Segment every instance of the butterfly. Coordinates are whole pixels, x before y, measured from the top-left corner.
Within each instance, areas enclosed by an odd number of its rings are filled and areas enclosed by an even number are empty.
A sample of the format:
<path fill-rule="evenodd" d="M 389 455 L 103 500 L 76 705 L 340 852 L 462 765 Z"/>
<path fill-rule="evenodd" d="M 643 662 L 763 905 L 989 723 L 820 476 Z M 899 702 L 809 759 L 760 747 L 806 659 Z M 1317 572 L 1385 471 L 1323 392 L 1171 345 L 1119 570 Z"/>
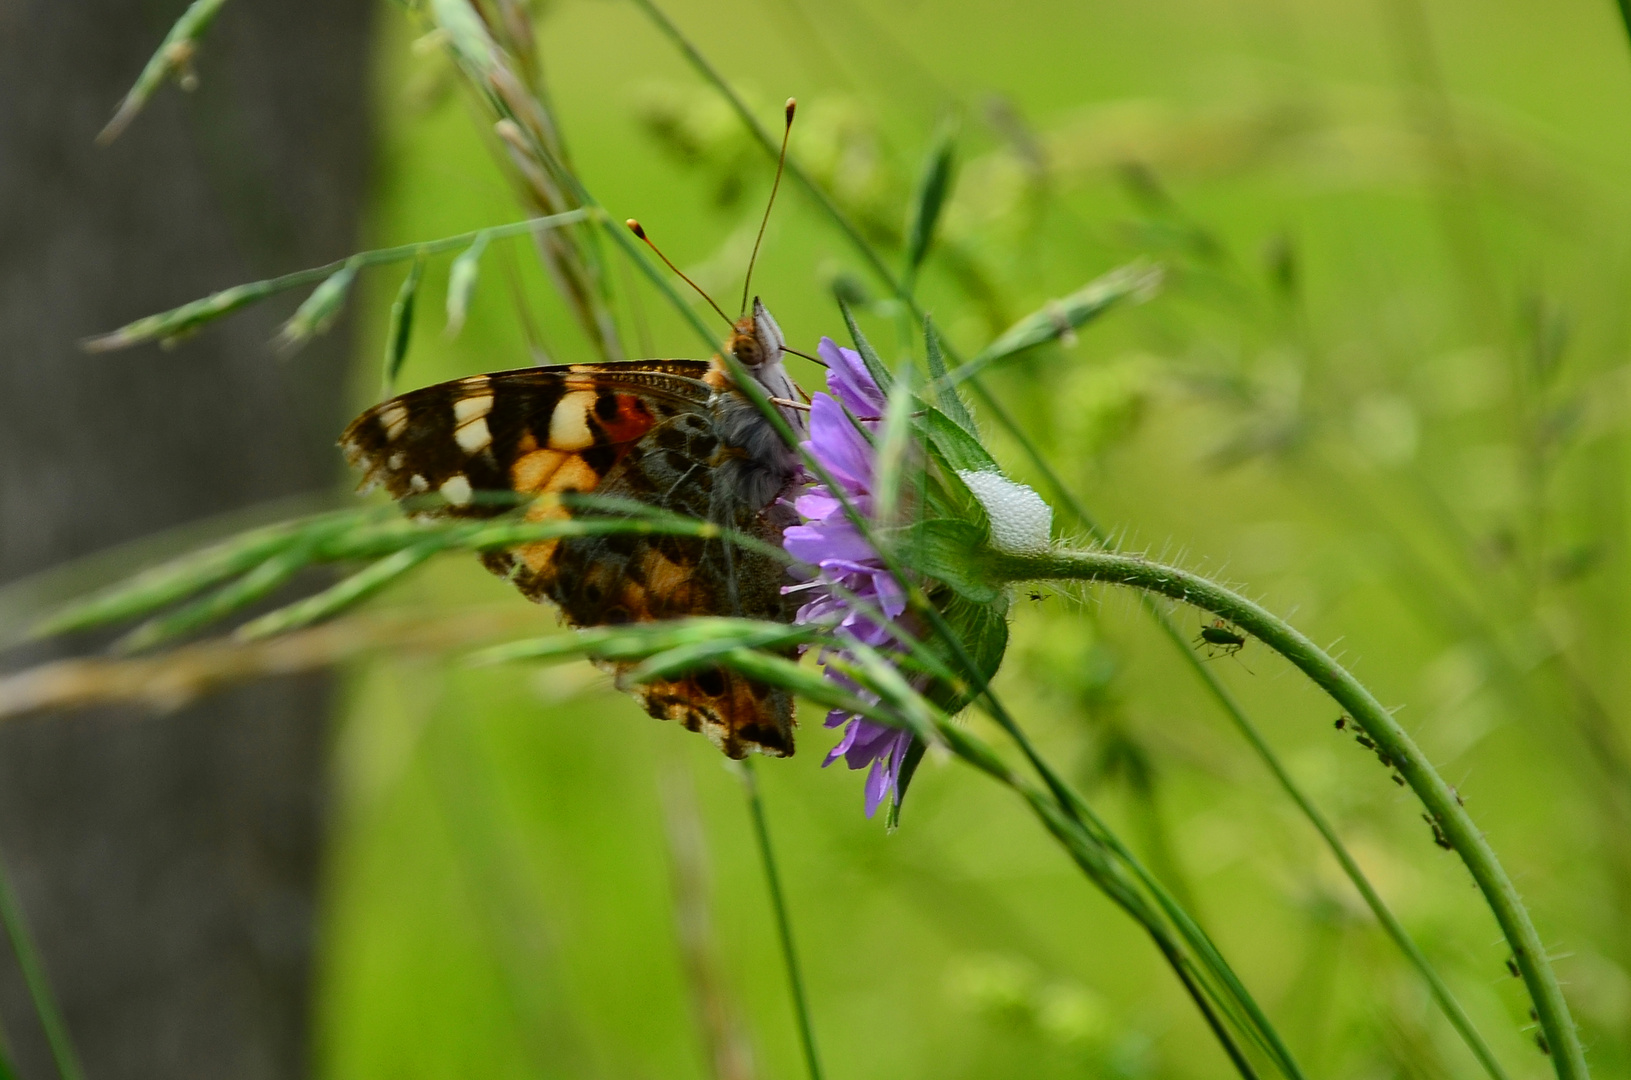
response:
<path fill-rule="evenodd" d="M 349 425 L 340 442 L 351 464 L 363 471 L 362 489 L 378 486 L 435 516 L 478 517 L 503 514 L 519 499 L 532 499 L 524 515 L 532 521 L 571 516 L 559 500 L 532 497 L 587 493 L 615 497 L 711 522 L 779 547 L 783 528 L 797 520 L 786 499 L 802 474 L 796 451 L 733 381 L 720 357 L 709 360 L 673 359 L 526 368 L 467 377 L 413 391 L 370 408 Z M 785 565 L 769 555 L 717 538 L 616 534 L 537 541 L 482 555 L 482 562 L 533 600 L 554 602 L 570 625 L 586 627 L 704 615 L 733 615 L 790 623 Z M 718 667 L 640 684 L 625 683 L 631 663 L 609 664 L 621 687 L 636 695 L 651 715 L 703 733 L 732 759 L 754 751 L 780 757 L 793 754 L 793 703 L 789 693 Z M 727 347 L 768 397 L 791 404 L 798 390 L 783 365 L 787 342 L 769 310 L 755 297 L 751 314 L 736 321 Z M 806 432 L 805 413 L 789 404 L 777 406 L 796 435 Z"/>

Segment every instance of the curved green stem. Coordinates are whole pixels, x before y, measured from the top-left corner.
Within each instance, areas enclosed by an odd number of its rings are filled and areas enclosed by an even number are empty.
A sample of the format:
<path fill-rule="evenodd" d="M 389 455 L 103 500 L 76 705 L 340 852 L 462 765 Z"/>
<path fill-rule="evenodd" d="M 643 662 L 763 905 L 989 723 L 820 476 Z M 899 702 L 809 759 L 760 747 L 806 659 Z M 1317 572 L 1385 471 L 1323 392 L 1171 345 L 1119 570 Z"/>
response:
<path fill-rule="evenodd" d="M 1493 1080 L 1508 1080 L 1508 1075 L 1447 984 L 1367 878 L 1328 819 L 1291 776 L 1251 718 L 1195 652 L 1189 640 L 1151 595 L 1142 593 L 1142 606 L 1186 661 L 1285 792 L 1314 827 L 1386 933 L 1426 981 L 1442 1012 Z M 1063 507 L 1086 528 L 1098 544 L 1111 548 L 1110 538 L 1060 478 L 1003 405 L 976 379 L 969 384 L 996 418 L 1015 437 L 1035 467 L 1040 470 Z"/>
<path fill-rule="evenodd" d="M 1529 914 L 1499 860 L 1458 799 L 1404 729 L 1361 683 L 1304 635 L 1257 604 L 1198 575 L 1137 557 L 1110 553 L 1061 550 L 1038 556 L 987 555 L 987 570 L 994 577 L 1007 580 L 1083 580 L 1126 585 L 1187 603 L 1221 616 L 1286 658 L 1346 709 L 1422 800 L 1437 830 L 1463 860 L 1500 925 L 1531 995 L 1560 1080 L 1582 1080 L 1589 1076 L 1582 1045 L 1558 983 Z"/>
<path fill-rule="evenodd" d="M 1296 785 L 1243 710 L 1194 657 L 1185 639 L 1158 608 L 1150 607 L 1151 613 L 1189 658 L 1198 674 L 1286 791 L 1319 832 L 1380 923 L 1422 975 L 1445 1014 L 1493 1080 L 1507 1080 L 1504 1071 L 1440 976 L 1372 887 L 1327 820 Z M 779 146 L 730 84 L 652 0 L 634 0 L 705 78 L 723 95 L 768 155 L 775 156 Z M 920 324 L 925 315 L 911 294 L 831 197 L 794 161 L 787 161 L 788 173 L 799 182 L 848 239 L 876 275 L 901 300 Z M 1031 459 L 1048 478 L 1063 502 L 1102 542 L 1104 535 L 994 396 L 971 373 L 965 382 L 993 411 L 1001 425 L 1018 440 Z M 947 345 L 947 356 L 957 363 L 954 351 Z"/>

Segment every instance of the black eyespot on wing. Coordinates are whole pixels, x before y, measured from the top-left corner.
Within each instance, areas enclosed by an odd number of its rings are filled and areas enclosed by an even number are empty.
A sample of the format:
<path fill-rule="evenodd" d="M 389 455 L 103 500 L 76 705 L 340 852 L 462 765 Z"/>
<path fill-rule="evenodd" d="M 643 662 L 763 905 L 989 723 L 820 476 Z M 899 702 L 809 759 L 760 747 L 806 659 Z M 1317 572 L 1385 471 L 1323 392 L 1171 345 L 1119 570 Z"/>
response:
<path fill-rule="evenodd" d="M 719 697 L 725 693 L 727 684 L 723 672 L 717 667 L 709 667 L 696 672 L 692 678 L 693 682 L 702 693 L 710 697 Z"/>

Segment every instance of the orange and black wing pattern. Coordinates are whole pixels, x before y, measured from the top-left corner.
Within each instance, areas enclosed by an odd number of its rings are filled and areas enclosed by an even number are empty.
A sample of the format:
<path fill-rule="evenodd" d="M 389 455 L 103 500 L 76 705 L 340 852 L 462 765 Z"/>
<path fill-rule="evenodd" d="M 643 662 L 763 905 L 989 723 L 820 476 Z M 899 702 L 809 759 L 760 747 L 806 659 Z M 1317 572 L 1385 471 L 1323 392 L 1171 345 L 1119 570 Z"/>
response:
<path fill-rule="evenodd" d="M 468 517 L 497 515 L 513 508 L 517 498 L 589 492 L 626 499 L 719 524 L 778 545 L 786 511 L 777 505 L 751 505 L 736 478 L 745 464 L 720 436 L 706 361 L 674 360 L 524 369 L 465 378 L 417 390 L 383 403 L 358 416 L 340 439 L 350 462 L 364 472 L 363 487 L 379 485 L 420 512 Z M 720 539 L 615 534 L 534 542 L 483 555 L 483 562 L 533 600 L 554 602 L 570 624 L 583 627 L 704 615 L 733 615 L 785 621 L 791 616 L 781 591 L 785 570 L 776 560 Z M 777 757 L 793 753 L 792 702 L 786 693 L 716 667 L 674 680 L 626 686 L 652 714 L 703 732 L 732 758 L 757 750 Z M 524 511 L 531 521 L 569 514 L 557 500 L 539 499 Z"/>

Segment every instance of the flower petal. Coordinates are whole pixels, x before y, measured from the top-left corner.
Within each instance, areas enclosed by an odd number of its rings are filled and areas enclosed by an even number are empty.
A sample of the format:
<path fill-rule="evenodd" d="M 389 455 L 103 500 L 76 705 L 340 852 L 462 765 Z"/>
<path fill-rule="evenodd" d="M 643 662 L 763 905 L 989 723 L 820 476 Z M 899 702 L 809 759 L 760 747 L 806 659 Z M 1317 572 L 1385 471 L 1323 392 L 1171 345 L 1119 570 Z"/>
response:
<path fill-rule="evenodd" d="M 857 492 L 870 491 L 875 453 L 874 449 L 836 399 L 818 392 L 812 399 L 810 418 L 810 439 L 806 446 L 837 480 Z"/>
<path fill-rule="evenodd" d="M 869 372 L 863 359 L 857 351 L 839 346 L 828 337 L 823 337 L 818 347 L 818 354 L 828 367 L 827 382 L 829 391 L 836 395 L 850 410 L 860 416 L 883 416 L 886 406 L 886 399 Z"/>
<path fill-rule="evenodd" d="M 841 525 L 807 525 L 791 526 L 783 532 L 783 548 L 796 559 L 818 565 L 830 560 L 854 562 L 876 558 L 876 554 L 868 542 L 852 527 L 845 523 Z"/>

